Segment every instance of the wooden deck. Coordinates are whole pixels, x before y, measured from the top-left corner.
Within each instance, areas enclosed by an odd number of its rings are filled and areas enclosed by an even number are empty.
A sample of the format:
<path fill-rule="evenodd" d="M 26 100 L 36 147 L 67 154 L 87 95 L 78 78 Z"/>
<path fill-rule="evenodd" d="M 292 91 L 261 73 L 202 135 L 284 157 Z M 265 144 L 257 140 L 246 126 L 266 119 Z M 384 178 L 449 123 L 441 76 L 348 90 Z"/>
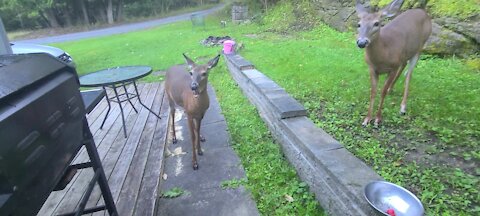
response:
<path fill-rule="evenodd" d="M 128 103 L 123 103 L 128 138 L 124 138 L 120 110 L 117 104 L 113 103 L 111 111 L 102 130 L 100 127 L 107 110 L 107 104 L 104 98 L 87 117 L 107 178 L 120 216 L 126 216 L 132 215 L 147 216 L 154 215 L 154 210 L 161 173 L 168 115 L 168 107 L 164 93 L 163 83 L 139 84 L 139 90 L 142 102 L 156 112 L 160 112 L 161 119 L 157 118 L 135 100 L 132 101 L 139 112 L 137 114 Z M 38 215 L 56 215 L 73 211 L 78 205 L 88 183 L 94 174 L 90 168 L 78 171 L 74 178 L 64 190 L 53 192 L 45 203 Z M 87 208 L 103 204 L 103 199 L 97 184 L 88 202 Z M 83 148 L 76 157 L 73 163 L 86 162 L 89 157 Z M 109 215 L 103 211 L 93 215 Z"/>

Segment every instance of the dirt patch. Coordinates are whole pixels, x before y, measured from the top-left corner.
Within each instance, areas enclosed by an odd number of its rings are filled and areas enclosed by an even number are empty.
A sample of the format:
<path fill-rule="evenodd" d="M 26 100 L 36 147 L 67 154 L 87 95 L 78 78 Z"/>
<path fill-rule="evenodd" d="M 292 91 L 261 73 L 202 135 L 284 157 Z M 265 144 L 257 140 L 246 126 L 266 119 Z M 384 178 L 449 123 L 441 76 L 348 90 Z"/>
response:
<path fill-rule="evenodd" d="M 444 167 L 459 168 L 465 172 L 471 175 L 479 175 L 475 169 L 480 166 L 479 162 L 474 159 L 468 160 L 468 161 L 460 157 L 451 155 L 460 152 L 464 152 L 469 149 L 463 148 L 458 148 L 442 149 L 440 150 L 436 148 L 434 144 L 430 143 L 417 144 L 415 149 L 406 151 L 405 160 L 411 162 L 415 161 L 418 165 L 423 166 L 439 166 Z M 433 153 L 437 151 L 439 153 Z"/>
<path fill-rule="evenodd" d="M 480 166 L 480 161 L 473 158 L 469 160 L 466 160 L 460 156 L 463 152 L 467 152 L 471 149 L 467 148 L 469 147 L 459 146 L 452 147 L 440 141 L 438 137 L 431 133 L 427 133 L 424 138 L 415 139 L 407 137 L 403 132 L 407 130 L 406 128 L 394 130 L 388 129 L 390 133 L 395 135 L 395 137 L 387 142 L 393 148 L 405 152 L 403 160 L 405 162 L 414 162 L 421 167 L 435 167 L 454 168 L 458 168 L 471 175 L 478 176 L 479 174 L 476 169 Z"/>

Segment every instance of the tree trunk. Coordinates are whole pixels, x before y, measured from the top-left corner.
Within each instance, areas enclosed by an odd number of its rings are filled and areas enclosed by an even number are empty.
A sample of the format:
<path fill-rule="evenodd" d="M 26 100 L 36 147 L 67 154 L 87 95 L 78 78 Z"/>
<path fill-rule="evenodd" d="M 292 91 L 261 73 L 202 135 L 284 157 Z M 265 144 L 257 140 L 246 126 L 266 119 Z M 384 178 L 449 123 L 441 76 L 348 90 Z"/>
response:
<path fill-rule="evenodd" d="M 40 10 L 38 11 L 41 18 L 39 21 L 39 23 L 43 28 L 47 28 L 51 26 L 50 25 L 48 21 L 48 20 L 43 12 L 43 11 Z"/>
<path fill-rule="evenodd" d="M 85 4 L 85 0 L 80 0 L 79 2 L 78 0 L 83 16 L 83 21 L 85 25 L 89 25 L 90 23 L 87 9 Z"/>
<path fill-rule="evenodd" d="M 268 14 L 268 4 L 267 0 L 264 0 L 265 4 L 265 13 Z"/>
<path fill-rule="evenodd" d="M 65 20 L 64 27 L 67 26 L 67 27 L 72 26 L 72 18 L 70 13 L 65 13 Z"/>
<path fill-rule="evenodd" d="M 96 20 L 99 21 L 103 23 L 107 22 L 107 17 L 106 13 L 105 8 L 97 8 L 98 13 L 97 11 L 97 13 Z"/>
<path fill-rule="evenodd" d="M 161 11 L 162 15 L 164 13 L 166 13 L 166 3 L 167 5 L 166 1 L 161 1 L 160 5 L 161 3 Z"/>
<path fill-rule="evenodd" d="M 52 8 L 48 8 L 44 10 L 45 15 L 49 23 L 50 27 L 55 28 L 59 28 L 60 26 L 58 21 Z"/>
<path fill-rule="evenodd" d="M 21 29 L 24 29 L 25 28 L 23 18 L 21 13 L 17 13 L 19 14 L 17 15 L 19 20 Z"/>
<path fill-rule="evenodd" d="M 118 22 L 123 21 L 123 0 L 118 0 L 118 3 L 116 13 L 116 21 Z"/>
<path fill-rule="evenodd" d="M 72 2 L 68 1 L 67 1 L 65 5 L 66 6 L 61 9 L 61 15 L 63 15 L 59 18 L 64 21 L 62 24 L 63 27 L 68 27 L 73 25 L 73 19 L 72 14 L 74 14 L 74 10 L 70 10 L 70 9 Z"/>
<path fill-rule="evenodd" d="M 106 6 L 107 20 L 108 24 L 113 24 L 114 22 L 113 11 L 113 7 L 112 0 L 107 0 L 107 8 Z"/>

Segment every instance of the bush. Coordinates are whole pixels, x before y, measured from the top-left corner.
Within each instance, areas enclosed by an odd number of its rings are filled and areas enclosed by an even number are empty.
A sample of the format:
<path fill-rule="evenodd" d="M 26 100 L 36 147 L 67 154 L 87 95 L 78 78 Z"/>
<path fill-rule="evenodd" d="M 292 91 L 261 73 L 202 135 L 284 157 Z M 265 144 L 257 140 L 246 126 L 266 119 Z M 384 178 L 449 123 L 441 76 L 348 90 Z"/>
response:
<path fill-rule="evenodd" d="M 289 1 L 282 1 L 274 8 L 272 10 L 268 11 L 268 14 L 264 17 L 263 22 L 265 25 L 269 27 L 269 30 L 277 32 L 284 32 L 288 31 L 291 25 L 295 22 L 295 18 L 293 10 L 293 6 L 291 2 Z"/>
<path fill-rule="evenodd" d="M 310 0 L 298 0 L 294 2 L 285 0 L 278 3 L 277 6 L 268 11 L 268 14 L 264 17 L 263 22 L 268 28 L 269 30 L 277 32 L 285 32 L 293 30 L 310 30 L 318 24 L 318 19 L 315 14 L 315 9 L 311 5 Z"/>

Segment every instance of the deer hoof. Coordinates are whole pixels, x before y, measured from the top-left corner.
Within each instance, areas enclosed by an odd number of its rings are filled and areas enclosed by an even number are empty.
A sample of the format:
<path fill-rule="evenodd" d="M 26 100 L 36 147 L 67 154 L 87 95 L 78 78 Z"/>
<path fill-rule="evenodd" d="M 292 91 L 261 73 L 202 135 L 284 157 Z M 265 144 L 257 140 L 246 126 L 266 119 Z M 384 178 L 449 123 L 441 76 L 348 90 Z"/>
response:
<path fill-rule="evenodd" d="M 365 127 L 370 123 L 371 119 L 370 117 L 366 117 L 363 122 L 362 125 L 364 127 Z"/>
<path fill-rule="evenodd" d="M 201 142 L 205 142 L 206 140 L 204 136 L 202 135 L 200 135 L 200 140 Z"/>
<path fill-rule="evenodd" d="M 199 167 L 197 163 L 195 161 L 193 164 L 193 170 L 198 170 Z"/>
<path fill-rule="evenodd" d="M 175 144 L 177 143 L 177 140 L 175 136 L 172 140 L 172 143 Z"/>
<path fill-rule="evenodd" d="M 405 105 L 401 105 L 400 112 L 401 115 L 405 115 L 406 113 L 406 106 Z"/>
<path fill-rule="evenodd" d="M 198 155 L 203 155 L 203 151 L 202 150 L 198 150 Z"/>
<path fill-rule="evenodd" d="M 374 123 L 375 127 L 378 127 L 380 124 L 382 120 L 381 118 L 376 118 L 375 122 Z"/>

